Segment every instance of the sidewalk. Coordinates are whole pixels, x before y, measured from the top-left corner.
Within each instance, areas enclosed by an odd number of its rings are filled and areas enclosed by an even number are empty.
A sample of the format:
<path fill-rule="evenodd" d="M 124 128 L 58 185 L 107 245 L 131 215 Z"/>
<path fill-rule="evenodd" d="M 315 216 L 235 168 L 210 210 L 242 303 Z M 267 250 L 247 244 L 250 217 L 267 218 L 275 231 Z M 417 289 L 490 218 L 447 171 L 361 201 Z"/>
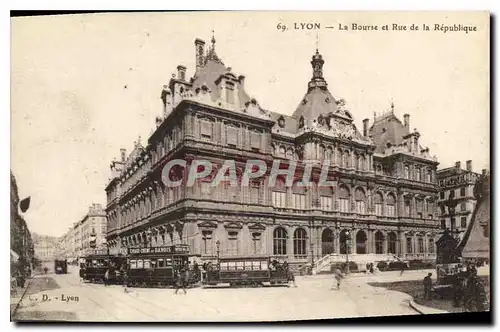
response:
<path fill-rule="evenodd" d="M 13 317 L 15 312 L 19 306 L 20 303 L 24 295 L 29 287 L 32 280 L 32 278 L 30 278 L 25 281 L 24 288 L 18 287 L 17 287 L 13 290 L 11 290 L 10 303 L 10 309 L 11 321 Z"/>
<path fill-rule="evenodd" d="M 448 311 L 442 310 L 437 309 L 425 306 L 418 304 L 412 299 L 409 303 L 412 308 L 421 314 L 438 314 L 449 313 Z"/>

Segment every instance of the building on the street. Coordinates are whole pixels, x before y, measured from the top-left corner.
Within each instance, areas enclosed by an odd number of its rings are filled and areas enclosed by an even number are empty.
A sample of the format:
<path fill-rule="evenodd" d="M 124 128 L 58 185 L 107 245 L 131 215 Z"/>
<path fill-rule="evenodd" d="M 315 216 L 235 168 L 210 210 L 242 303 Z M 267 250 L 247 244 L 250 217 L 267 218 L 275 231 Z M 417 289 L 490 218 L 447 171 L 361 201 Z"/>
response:
<path fill-rule="evenodd" d="M 24 275 L 26 277 L 30 275 L 34 269 L 35 261 L 34 252 L 34 248 L 31 234 L 29 230 L 26 222 L 19 210 L 19 205 L 20 201 L 18 191 L 17 182 L 11 170 L 11 188 L 10 192 L 11 196 L 11 218 L 10 231 L 11 275 L 18 274 Z"/>
<path fill-rule="evenodd" d="M 40 235 L 33 232 L 32 236 L 34 247 L 35 256 L 39 261 L 43 262 L 52 261 L 56 258 L 58 254 L 58 250 L 59 240 L 57 237 Z"/>
<path fill-rule="evenodd" d="M 101 204 L 93 204 L 89 208 L 88 213 L 79 221 L 75 223 L 59 241 L 62 253 L 68 260 L 75 260 L 90 253 L 94 250 L 99 250 L 107 248 L 106 243 L 106 233 L 107 225 L 105 212 Z"/>
<path fill-rule="evenodd" d="M 112 176 L 106 187 L 108 227 L 107 240 L 112 252 L 120 252 L 124 248 L 134 246 L 156 246 L 183 243 L 189 244 L 193 253 L 204 256 L 229 255 L 274 254 L 287 255 L 290 263 L 297 267 L 326 256 L 341 259 L 348 249 L 352 260 L 360 259 L 365 255 L 385 259 L 396 254 L 404 259 L 435 259 L 435 241 L 439 233 L 437 173 L 438 161 L 420 142 L 420 132 L 410 127 L 410 114 L 404 114 L 401 122 L 394 105 L 374 118 L 363 120 L 361 130 L 357 129 L 354 116 L 347 107 L 344 100 L 333 96 L 323 75 L 325 61 L 317 49 L 311 58 L 312 76 L 308 83 L 305 96 L 296 96 L 298 105 L 292 116 L 265 110 L 245 90 L 245 76 L 238 75 L 218 58 L 213 37 L 206 53 L 204 40 L 195 39 L 196 67 L 192 78 L 188 78 L 186 66 L 178 65 L 177 74 L 162 90 L 163 114 L 156 119 L 156 129 L 144 145 L 138 140 L 129 156 L 122 148 L 121 158 L 110 165 Z M 237 175 L 240 179 L 247 159 L 263 160 L 270 168 L 274 160 L 299 162 L 295 173 L 300 179 L 307 166 L 311 164 L 313 187 L 305 188 L 298 185 L 287 186 L 280 176 L 273 187 L 268 185 L 269 175 L 251 182 L 248 187 L 231 186 L 226 182 L 213 189 L 209 184 L 210 177 L 197 180 L 194 186 L 187 186 L 187 168 L 173 167 L 169 173 L 170 179 L 183 181 L 181 187 L 167 187 L 162 181 L 162 171 L 167 162 L 175 159 L 186 160 L 189 166 L 196 159 L 209 160 L 219 167 L 228 159 L 235 160 Z M 322 166 L 329 162 L 328 177 L 334 181 L 333 186 L 319 187 L 318 179 Z"/>
<path fill-rule="evenodd" d="M 475 183 L 481 174 L 473 172 L 472 167 L 472 160 L 467 160 L 465 170 L 462 166 L 460 161 L 457 161 L 453 167 L 444 168 L 437 171 L 437 177 L 439 189 L 439 194 L 438 205 L 441 207 L 439 216 L 440 222 L 440 228 L 443 230 L 447 229 L 455 236 L 462 237 L 470 222 L 476 203 L 476 199 L 473 192 Z M 446 202 L 449 198 L 451 190 L 453 193 L 454 199 L 456 202 L 455 212 L 451 217 L 447 208 L 445 208 Z M 486 170 L 482 170 L 482 173 L 485 174 Z"/>

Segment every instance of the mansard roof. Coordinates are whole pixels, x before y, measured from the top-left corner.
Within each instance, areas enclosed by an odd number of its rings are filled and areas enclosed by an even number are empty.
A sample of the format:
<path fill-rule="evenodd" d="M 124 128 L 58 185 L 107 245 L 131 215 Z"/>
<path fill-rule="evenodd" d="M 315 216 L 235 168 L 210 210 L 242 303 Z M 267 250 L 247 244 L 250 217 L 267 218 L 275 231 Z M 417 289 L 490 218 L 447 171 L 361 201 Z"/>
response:
<path fill-rule="evenodd" d="M 376 146 L 375 153 L 384 153 L 388 142 L 393 146 L 398 146 L 403 143 L 404 140 L 403 137 L 411 133 L 410 132 L 409 128 L 404 126 L 402 122 L 395 116 L 392 110 L 378 117 L 375 117 L 375 121 L 368 131 L 371 137 Z"/>

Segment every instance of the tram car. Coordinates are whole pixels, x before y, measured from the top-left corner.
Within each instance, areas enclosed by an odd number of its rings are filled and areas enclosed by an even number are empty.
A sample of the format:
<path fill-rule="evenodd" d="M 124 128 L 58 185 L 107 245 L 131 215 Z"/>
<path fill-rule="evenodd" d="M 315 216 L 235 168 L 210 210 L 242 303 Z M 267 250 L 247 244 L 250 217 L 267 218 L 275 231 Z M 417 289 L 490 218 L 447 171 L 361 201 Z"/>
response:
<path fill-rule="evenodd" d="M 205 262 L 203 276 L 203 284 L 211 286 L 221 284 L 228 284 L 232 287 L 241 286 L 262 286 L 266 283 L 273 285 L 283 284 L 287 285 L 289 273 L 288 268 L 283 264 L 284 260 L 282 257 L 272 256 L 266 256 L 243 256 L 221 257 L 214 260 Z"/>
<path fill-rule="evenodd" d="M 99 283 L 104 282 L 105 273 L 109 269 L 110 273 L 110 277 L 109 281 L 112 283 L 122 283 L 122 277 L 127 265 L 126 257 L 119 255 L 110 255 L 103 253 L 96 253 L 84 257 L 80 263 L 80 277 L 87 282 Z"/>
<path fill-rule="evenodd" d="M 187 269 L 189 277 L 188 285 L 193 285 L 200 281 L 201 273 L 196 265 L 191 265 L 189 259 L 195 256 L 190 254 L 189 245 L 174 245 L 172 246 L 167 246 L 143 248 L 128 248 L 128 285 L 139 287 L 167 287 L 175 285 L 177 281 L 177 276 L 181 269 Z"/>
<path fill-rule="evenodd" d="M 56 274 L 67 274 L 67 260 L 63 259 L 56 259 L 54 262 L 54 270 Z"/>

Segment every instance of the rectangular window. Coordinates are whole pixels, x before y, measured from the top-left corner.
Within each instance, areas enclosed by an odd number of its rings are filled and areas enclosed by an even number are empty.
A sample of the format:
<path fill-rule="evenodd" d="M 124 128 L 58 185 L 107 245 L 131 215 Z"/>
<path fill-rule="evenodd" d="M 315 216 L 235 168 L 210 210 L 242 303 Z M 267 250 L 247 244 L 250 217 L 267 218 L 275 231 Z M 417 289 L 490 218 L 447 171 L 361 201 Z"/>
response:
<path fill-rule="evenodd" d="M 406 240 L 407 248 L 407 252 L 408 254 L 412 254 L 413 252 L 413 238 L 409 237 Z"/>
<path fill-rule="evenodd" d="M 430 253 L 434 253 L 434 241 L 432 238 L 428 240 L 428 252 Z"/>
<path fill-rule="evenodd" d="M 234 84 L 230 83 L 231 82 L 226 82 L 226 94 L 227 102 L 230 104 L 234 104 L 235 100 L 234 99 Z"/>
<path fill-rule="evenodd" d="M 418 240 L 418 252 L 422 254 L 423 252 L 424 254 L 424 239 L 421 237 L 419 237 Z"/>
<path fill-rule="evenodd" d="M 464 202 L 462 203 L 461 203 L 460 207 L 461 211 L 466 211 L 466 203 Z"/>
<path fill-rule="evenodd" d="M 375 204 L 375 211 L 376 215 L 381 216 L 382 216 L 382 204 Z"/>
<path fill-rule="evenodd" d="M 395 206 L 393 205 L 387 205 L 386 208 L 386 212 L 387 214 L 385 215 L 392 217 L 396 216 L 395 215 Z"/>
<path fill-rule="evenodd" d="M 365 212 L 365 202 L 363 201 L 357 201 L 355 202 L 356 208 L 356 212 L 360 214 L 364 214 Z"/>
<path fill-rule="evenodd" d="M 252 150 L 256 150 L 259 151 L 260 149 L 260 137 L 261 137 L 260 133 L 255 132 L 251 132 L 250 135 L 250 141 Z"/>
<path fill-rule="evenodd" d="M 252 182 L 250 185 L 250 202 L 256 204 L 258 204 L 260 201 L 260 183 L 258 182 Z"/>
<path fill-rule="evenodd" d="M 333 198 L 328 196 L 321 196 L 320 199 L 321 208 L 324 210 L 331 211 L 333 210 Z"/>
<path fill-rule="evenodd" d="M 252 248 L 252 253 L 255 254 L 260 254 L 261 252 L 261 233 L 252 233 L 252 239 L 253 243 Z"/>
<path fill-rule="evenodd" d="M 410 202 L 409 200 L 405 200 L 404 203 L 405 212 L 405 216 L 411 216 L 411 207 Z"/>
<path fill-rule="evenodd" d="M 341 198 L 340 200 L 339 198 L 339 208 L 340 212 L 348 212 L 350 211 L 349 206 L 349 199 L 345 198 Z"/>
<path fill-rule="evenodd" d="M 209 121 L 203 120 L 201 120 L 200 134 L 202 139 L 205 139 L 210 140 L 212 137 L 212 129 L 213 123 Z"/>
<path fill-rule="evenodd" d="M 441 221 L 441 229 L 446 229 L 446 221 L 447 220 L 443 219 Z"/>
<path fill-rule="evenodd" d="M 441 191 L 440 194 L 440 199 L 444 199 L 445 198 L 445 194 L 444 191 Z"/>
<path fill-rule="evenodd" d="M 305 201 L 306 196 L 302 194 L 293 194 L 293 203 L 294 203 L 293 207 L 296 209 L 305 209 L 306 206 Z"/>
<path fill-rule="evenodd" d="M 202 245 L 203 245 L 202 249 L 202 253 L 206 255 L 213 255 L 213 233 L 212 231 L 208 231 L 204 230 L 206 231 L 202 231 L 202 238 L 203 242 Z"/>
<path fill-rule="evenodd" d="M 456 225 L 455 222 L 455 218 L 451 218 L 450 221 L 450 228 L 453 229 L 454 229 Z"/>
<path fill-rule="evenodd" d="M 228 241 L 227 254 L 230 255 L 237 255 L 238 253 L 238 232 L 237 232 L 232 231 L 228 232 Z"/>
<path fill-rule="evenodd" d="M 423 216 L 422 212 L 418 212 L 417 214 L 417 218 L 418 218 L 422 219 L 423 217 Z"/>
<path fill-rule="evenodd" d="M 460 196 L 465 196 L 466 194 L 466 188 L 461 188 L 460 191 Z"/>
<path fill-rule="evenodd" d="M 236 147 L 238 144 L 238 128 L 227 126 L 226 134 L 227 144 L 231 146 Z"/>
<path fill-rule="evenodd" d="M 466 228 L 467 226 L 467 217 L 461 217 L 461 228 Z"/>

